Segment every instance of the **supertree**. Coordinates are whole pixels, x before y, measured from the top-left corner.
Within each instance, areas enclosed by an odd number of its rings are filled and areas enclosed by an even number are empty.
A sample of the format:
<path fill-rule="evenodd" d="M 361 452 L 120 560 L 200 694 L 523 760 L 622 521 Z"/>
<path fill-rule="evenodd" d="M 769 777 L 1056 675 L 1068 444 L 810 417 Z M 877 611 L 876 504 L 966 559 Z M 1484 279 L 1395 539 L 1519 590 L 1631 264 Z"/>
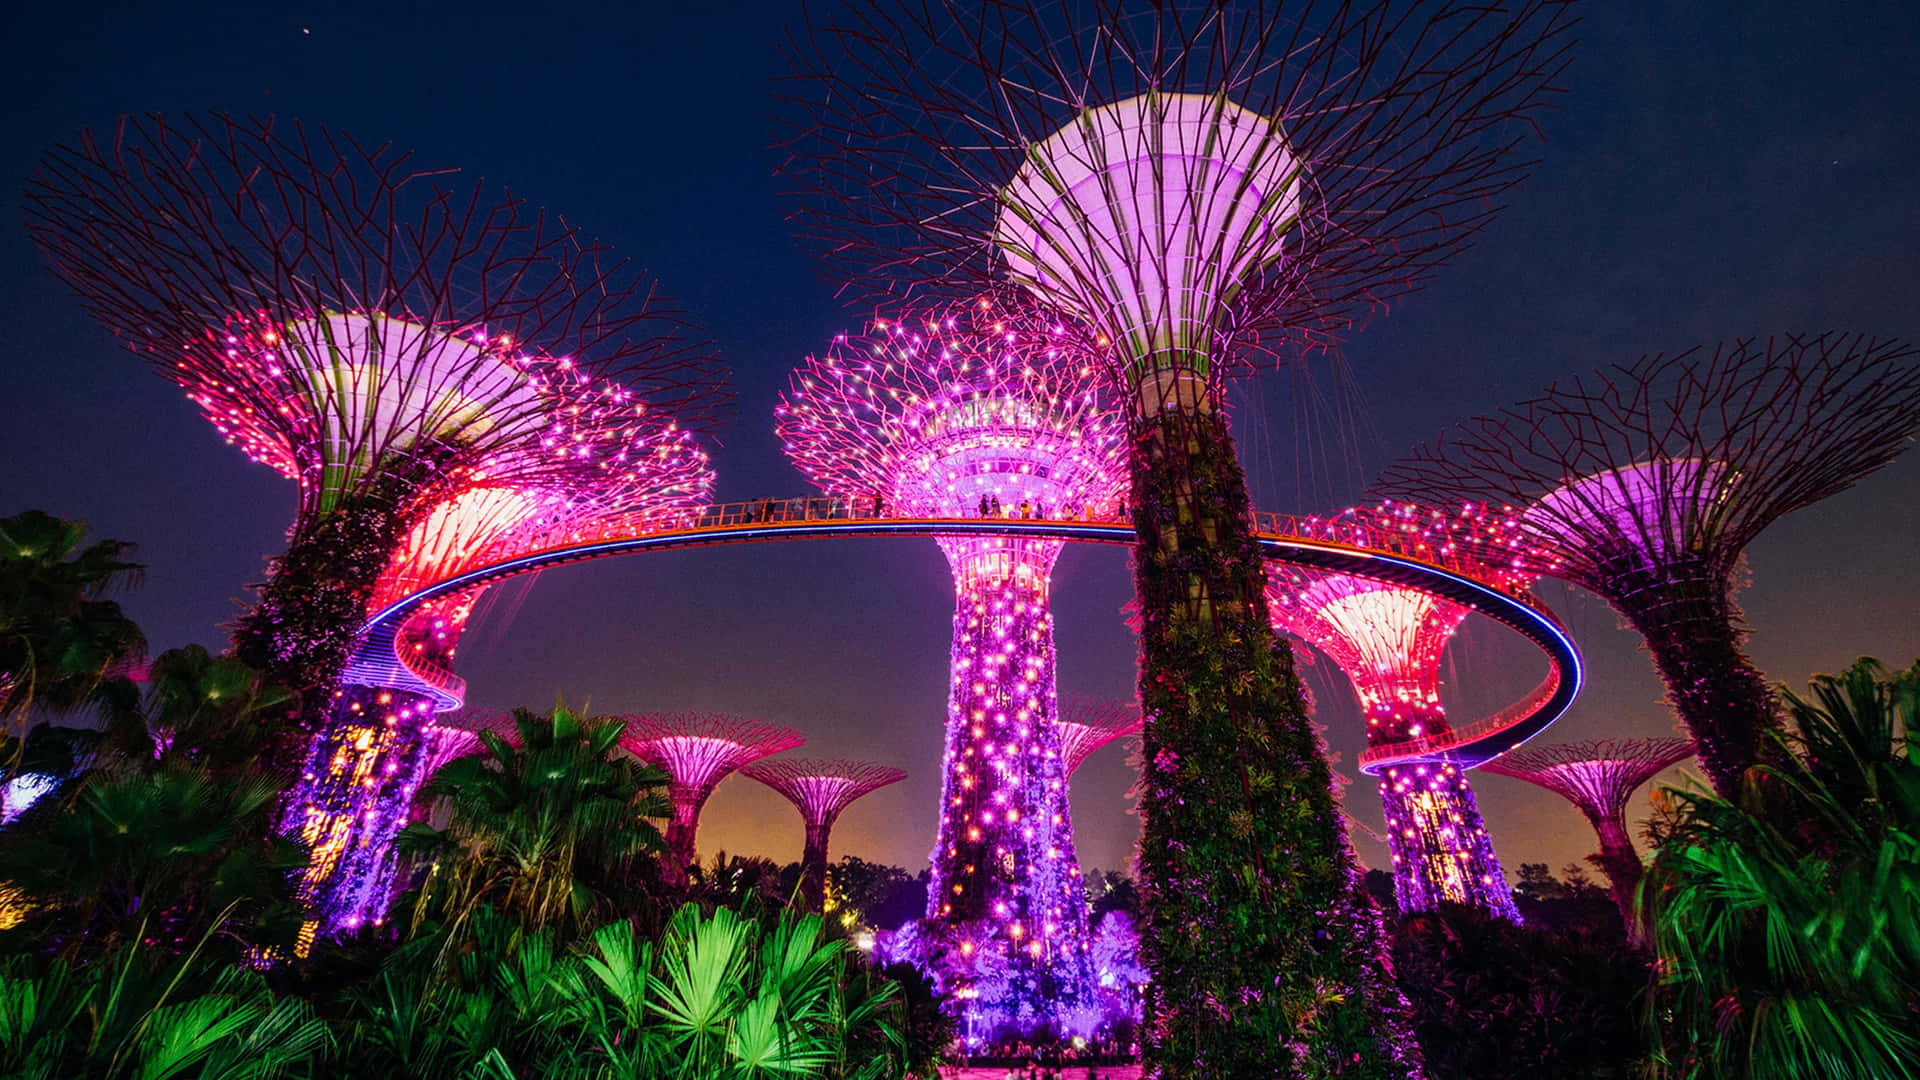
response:
<path fill-rule="evenodd" d="M 407 820 L 414 794 L 430 775 L 424 768 L 433 703 L 428 696 L 388 684 L 391 665 L 354 663 L 342 671 L 325 726 L 314 736 L 284 817 L 287 830 L 304 838 L 311 852 L 304 890 L 323 932 L 350 930 L 379 917 L 392 890 L 392 842 Z M 672 524 L 698 512 L 710 496 L 713 476 L 706 453 L 688 431 L 669 420 L 636 424 L 631 444 L 620 453 L 628 468 L 611 475 L 590 459 L 577 462 L 572 473 L 553 472 L 540 484 L 479 482 L 433 505 L 403 538 L 373 592 L 370 607 L 377 610 L 419 589 L 490 561 L 508 543 L 559 544 L 616 519 L 635 531 Z M 396 644 L 411 669 L 443 672 L 442 683 L 458 684 L 450 670 L 457 643 L 481 590 L 475 589 L 426 605 L 403 625 Z"/>
<path fill-rule="evenodd" d="M 634 431 L 661 414 L 695 427 L 712 417 L 720 373 L 703 346 L 688 343 L 648 279 L 575 230 L 503 191 L 456 187 L 386 144 L 368 146 L 326 129 L 213 115 L 174 122 L 157 117 L 123 119 L 107 143 L 88 133 L 47 157 L 28 185 L 29 228 L 44 253 L 93 314 L 181 387 L 229 442 L 298 483 L 298 505 L 288 542 L 235 635 L 238 655 L 302 691 L 329 687 L 347 657 L 370 598 L 401 540 L 435 504 L 476 483 L 538 487 L 555 475 L 575 476 L 586 461 L 613 478 L 627 472 Z"/>
<path fill-rule="evenodd" d="M 1145 722 L 1137 703 L 1109 701 L 1091 698 L 1068 698 L 1062 704 L 1058 721 L 1060 732 L 1060 753 L 1064 763 L 1064 770 L 1069 779 L 1086 759 L 1101 748 L 1117 740 L 1139 735 Z"/>
<path fill-rule="evenodd" d="M 1696 741 L 1702 765 L 1717 789 L 1730 795 L 1758 755 L 1773 714 L 1772 691 L 1744 651 L 1745 630 L 1734 598 L 1736 571 L 1744 548 L 1775 519 L 1846 488 L 1896 457 L 1920 430 L 1920 366 L 1914 349 L 1899 341 L 1832 333 L 1748 339 L 1647 357 L 1557 384 L 1538 397 L 1467 423 L 1387 470 L 1376 488 L 1391 498 L 1502 507 L 1519 518 L 1547 573 L 1587 589 L 1608 601 L 1644 639 L 1676 712 Z"/>
<path fill-rule="evenodd" d="M 1148 1058 L 1165 1075 L 1247 1075 L 1272 1068 L 1275 1048 L 1358 1075 L 1410 1075 L 1418 1066 L 1399 997 L 1379 962 L 1379 920 L 1365 899 L 1287 652 L 1266 624 L 1263 562 L 1250 534 L 1247 492 L 1220 403 L 1225 378 L 1323 343 L 1393 296 L 1411 290 L 1469 240 L 1521 173 L 1517 142 L 1565 61 L 1570 18 L 1560 2 L 1359 4 L 1152 3 L 1124 0 L 1053 6 L 1020 0 L 934 0 L 903 10 L 882 0 L 853 0 L 846 15 L 819 23 L 793 45 L 795 114 L 785 173 L 797 191 L 798 229 L 817 241 L 831 268 L 872 292 L 974 290 L 998 276 L 1082 322 L 1130 419 L 1136 581 L 1143 627 L 1145 941 L 1156 995 Z"/>
<path fill-rule="evenodd" d="M 921 310 L 903 319 L 877 319 L 861 336 L 842 336 L 796 371 L 778 412 L 778 430 L 795 464 L 829 495 L 857 498 L 878 494 L 904 515 L 946 517 L 991 515 L 1058 517 L 1110 514 L 1124 493 L 1124 441 L 1121 421 L 1097 401 L 1093 361 L 1057 320 L 983 301 Z M 1012 1001 L 971 997 L 969 1007 L 997 1024 L 1028 1025 L 1047 1015 L 1050 1001 L 1073 997 L 1084 981 L 1085 915 L 1066 816 L 1066 772 L 1060 746 L 1049 579 L 1062 541 L 971 536 L 939 538 L 957 589 L 940 807 L 927 915 L 1013 961 Z"/>
<path fill-rule="evenodd" d="M 858 761 L 779 758 L 748 764 L 740 771 L 777 791 L 798 809 L 805 825 L 805 841 L 801 863 L 801 892 L 806 909 L 819 914 L 824 908 L 830 834 L 839 815 L 856 800 L 877 789 L 903 780 L 907 773 L 897 768 Z"/>
<path fill-rule="evenodd" d="M 798 732 L 771 722 L 713 712 L 628 714 L 621 745 L 633 756 L 661 768 L 671 777 L 667 792 L 673 811 L 666 833 L 667 852 L 662 877 L 671 885 L 685 885 L 689 868 L 697 864 L 697 834 L 700 811 L 719 783 L 734 771 L 761 758 L 801 746 L 805 740 Z"/>
<path fill-rule="evenodd" d="M 1644 869 L 1627 830 L 1626 809 L 1631 794 L 1660 772 L 1694 755 L 1693 742 L 1683 738 L 1598 739 L 1567 744 L 1526 746 L 1483 764 L 1483 770 L 1525 780 L 1562 796 L 1580 810 L 1599 836 L 1600 850 L 1589 859 L 1607 875 L 1613 899 L 1630 929 L 1639 925 L 1634 912 L 1634 895 Z"/>
<path fill-rule="evenodd" d="M 1333 661 L 1351 683 L 1366 720 L 1369 747 L 1385 747 L 1444 734 L 1450 729 L 1439 693 L 1439 667 L 1446 645 L 1471 609 L 1414 589 L 1361 577 L 1276 563 L 1269 568 L 1268 607 L 1274 627 L 1314 647 Z M 1489 838 L 1465 770 L 1450 762 L 1416 760 L 1385 765 L 1379 783 L 1399 909 L 1407 913 L 1433 910 L 1442 900 L 1470 904 L 1517 923 L 1521 920 L 1509 886 Z M 1497 542 L 1483 533 L 1478 514 L 1463 514 L 1455 521 L 1384 507 L 1382 512 L 1352 510 L 1341 516 L 1364 530 L 1407 528 L 1425 531 L 1435 544 L 1475 541 L 1491 546 Z M 1480 576 L 1509 589 L 1531 579 L 1508 562 Z"/>

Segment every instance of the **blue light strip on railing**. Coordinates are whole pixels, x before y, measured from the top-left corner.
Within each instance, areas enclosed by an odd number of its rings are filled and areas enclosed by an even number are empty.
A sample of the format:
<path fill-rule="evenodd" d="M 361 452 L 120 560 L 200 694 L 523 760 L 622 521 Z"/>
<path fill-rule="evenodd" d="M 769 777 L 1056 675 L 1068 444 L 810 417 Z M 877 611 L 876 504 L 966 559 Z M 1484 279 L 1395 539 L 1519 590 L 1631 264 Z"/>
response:
<path fill-rule="evenodd" d="M 545 550 L 466 572 L 397 600 L 369 618 L 362 628 L 363 644 L 397 648 L 396 635 L 382 624 L 403 618 L 426 601 L 549 566 L 644 551 L 696 545 L 835 536 L 989 534 L 1103 543 L 1131 543 L 1137 534 L 1123 524 L 1065 523 L 1048 521 L 941 519 L 907 521 L 843 520 L 763 523 L 753 527 L 708 527 Z M 1538 710 L 1507 728 L 1434 754 L 1379 761 L 1362 770 L 1374 774 L 1390 765 L 1431 761 L 1472 767 L 1514 748 L 1552 724 L 1568 710 L 1584 685 L 1584 668 L 1576 645 L 1552 619 L 1520 600 L 1453 571 L 1402 556 L 1364 550 L 1338 543 L 1255 535 L 1263 550 L 1286 561 L 1331 562 L 1336 568 L 1371 577 L 1363 568 L 1368 563 L 1387 564 L 1410 574 L 1418 581 L 1445 583 L 1450 588 L 1430 591 L 1478 610 L 1539 645 L 1562 675 L 1559 687 Z M 393 664 L 412 675 L 398 656 L 367 661 L 367 670 L 385 673 Z M 1321 557 L 1311 560 L 1286 560 L 1287 553 L 1312 551 Z M 452 696 L 421 681 L 441 704 Z"/>

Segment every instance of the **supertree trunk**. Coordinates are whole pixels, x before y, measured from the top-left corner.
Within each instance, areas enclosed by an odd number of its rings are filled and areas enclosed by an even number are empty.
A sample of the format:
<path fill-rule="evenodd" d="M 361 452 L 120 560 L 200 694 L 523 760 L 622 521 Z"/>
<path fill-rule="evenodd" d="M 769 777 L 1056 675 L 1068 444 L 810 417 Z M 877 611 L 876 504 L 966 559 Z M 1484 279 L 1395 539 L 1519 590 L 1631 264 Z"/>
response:
<path fill-rule="evenodd" d="M 1311 725 L 1288 646 L 1270 629 L 1264 595 L 1265 565 L 1252 535 L 1247 491 L 1222 414 L 1193 406 L 1142 410 L 1133 445 L 1135 572 L 1142 619 L 1141 699 L 1145 713 L 1141 867 L 1147 923 L 1142 950 L 1154 977 L 1150 992 L 1148 1062 L 1166 1079 L 1269 1076 L 1416 1077 L 1421 1071 L 1403 1000 L 1388 969 L 1378 914 L 1362 890 L 1332 790 L 1332 774 Z"/>
<path fill-rule="evenodd" d="M 341 689 L 331 700 L 326 726 L 310 742 L 301 776 L 290 793 L 283 816 L 283 830 L 301 839 L 310 850 L 310 863 L 303 877 L 302 897 L 313 914 L 313 928 L 326 937 L 350 932 L 384 917 L 395 868 L 390 841 L 409 819 L 433 713 L 433 702 L 425 696 L 378 688 L 353 686 Z"/>
<path fill-rule="evenodd" d="M 1607 875 L 1611 895 L 1631 936 L 1638 940 L 1642 938 L 1641 921 L 1637 916 L 1634 902 L 1636 890 L 1643 875 L 1644 867 L 1622 822 L 1588 816 L 1600 840 L 1600 850 L 1588 859 Z"/>
<path fill-rule="evenodd" d="M 1519 924 L 1521 919 L 1465 773 L 1449 765 L 1393 765 L 1384 770 L 1380 786 L 1390 851 L 1393 857 L 1396 902 L 1403 913 L 1431 911 L 1443 900 L 1471 905 Z"/>
<path fill-rule="evenodd" d="M 1046 581 L 1059 545 L 1014 543 L 985 550 L 976 542 L 950 541 L 948 545 L 957 582 L 942 810 L 933 858 L 927 917 L 957 926 L 977 927 L 982 946 L 1003 953 L 1012 964 L 1005 1000 L 974 999 L 974 1009 L 993 1023 L 1013 1023 L 1024 1031 L 1041 1017 L 1063 1017 L 1083 995 L 1086 928 L 1074 851 L 1061 843 L 1066 772 L 1056 717 L 1055 648 Z"/>
<path fill-rule="evenodd" d="M 1700 763 L 1717 791 L 1729 798 L 1737 797 L 1744 771 L 1759 760 L 1765 733 L 1774 726 L 1774 697 L 1765 680 L 1744 650 L 1745 633 L 1724 575 L 1684 564 L 1623 575 L 1620 607 L 1643 638 L 1666 686 L 1672 706 L 1695 740 Z"/>
<path fill-rule="evenodd" d="M 828 856 L 831 822 L 810 822 L 805 827 L 805 844 L 801 861 L 801 897 L 805 911 L 818 914 L 823 912 L 828 871 Z"/>

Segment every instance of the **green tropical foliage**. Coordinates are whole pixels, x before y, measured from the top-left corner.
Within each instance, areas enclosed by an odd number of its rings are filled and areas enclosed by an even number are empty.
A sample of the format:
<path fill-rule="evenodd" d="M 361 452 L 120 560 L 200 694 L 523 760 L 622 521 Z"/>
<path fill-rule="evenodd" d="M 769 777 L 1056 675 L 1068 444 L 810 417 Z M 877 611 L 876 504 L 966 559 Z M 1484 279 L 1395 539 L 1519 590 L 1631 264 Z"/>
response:
<path fill-rule="evenodd" d="M 273 994 L 260 974 L 227 964 L 212 964 L 197 947 L 178 957 L 129 942 L 93 963 L 73 964 L 58 958 L 15 956 L 0 960 L 0 1075 L 28 1080 L 161 1080 L 176 1077 L 204 1080 L 266 1080 L 304 1074 L 331 1043 L 327 1027 L 301 999 Z"/>
<path fill-rule="evenodd" d="M 691 903 L 674 912 L 659 943 L 644 939 L 627 920 L 602 925 L 563 951 L 550 928 L 525 933 L 490 905 L 476 909 L 470 922 L 470 944 L 451 973 L 437 974 L 419 946 L 397 953 L 370 988 L 355 995 L 337 1070 L 344 1074 L 386 1069 L 415 1077 L 682 1078 L 689 1080 L 875 1080 L 902 1076 L 906 1048 L 893 986 L 853 965 L 844 941 L 832 939 L 820 917 L 786 912 L 763 920 L 724 907 L 708 913 Z"/>
<path fill-rule="evenodd" d="M 146 641 L 138 627 L 107 594 L 138 584 L 142 567 L 126 558 L 134 549 L 130 543 L 108 540 L 82 547 L 88 529 L 83 521 L 63 521 L 38 510 L 0 519 L 0 720 L 12 726 L 32 711 L 67 712 L 100 702 L 104 687 L 145 654 Z"/>
<path fill-rule="evenodd" d="M 1806 698 L 1782 688 L 1787 725 L 1773 735 L 1775 752 L 1747 772 L 1736 799 L 1694 788 L 1666 792 L 1667 807 L 1654 829 L 1657 850 L 1640 896 L 1651 918 L 1661 975 L 1651 1017 L 1663 1042 L 1662 1075 L 1687 1078 L 1898 1080 L 1920 1075 L 1920 761 L 1913 755 L 1920 712 L 1920 665 L 1897 675 L 1864 658 L 1841 675 L 1816 677 Z"/>
<path fill-rule="evenodd" d="M 121 717 L 90 742 L 100 748 L 84 759 L 87 765 L 0 835 L 0 880 L 9 883 L 25 912 L 12 936 L 43 942 L 71 960 L 113 953 L 134 941 L 172 955 L 192 945 L 231 960 L 256 947 L 289 944 L 301 921 L 290 876 L 305 864 L 305 853 L 274 828 L 284 778 L 259 772 L 253 765 L 255 751 L 275 738 L 291 696 L 243 664 L 192 645 L 155 658 L 143 710 Z"/>
<path fill-rule="evenodd" d="M 532 929 L 556 928 L 566 941 L 620 916 L 632 914 L 659 890 L 654 855 L 664 848 L 661 833 L 651 820 L 667 816 L 666 774 L 626 755 L 617 744 L 624 728 L 617 718 L 584 718 L 559 704 L 548 716 L 517 709 L 513 740 L 491 731 L 480 732 L 483 752 L 447 763 L 421 791 L 422 800 L 445 800 L 449 824 L 444 830 L 418 823 L 401 834 L 400 849 L 427 865 L 422 884 L 412 898 L 413 925 L 464 927 L 483 904 Z"/>

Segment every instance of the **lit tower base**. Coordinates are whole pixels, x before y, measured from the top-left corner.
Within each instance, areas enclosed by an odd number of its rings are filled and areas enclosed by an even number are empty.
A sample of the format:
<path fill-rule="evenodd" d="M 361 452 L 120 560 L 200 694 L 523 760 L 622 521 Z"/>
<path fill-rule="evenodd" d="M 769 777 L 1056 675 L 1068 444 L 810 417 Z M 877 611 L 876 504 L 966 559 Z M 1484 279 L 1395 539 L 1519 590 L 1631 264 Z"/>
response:
<path fill-rule="evenodd" d="M 1743 649 L 1746 635 L 1734 597 L 1736 572 L 1744 548 L 1777 518 L 1843 490 L 1894 459 L 1920 432 L 1920 352 L 1896 340 L 1831 333 L 1747 340 L 1637 360 L 1554 386 L 1540 396 L 1470 422 L 1387 470 L 1378 489 L 1392 498 L 1497 507 L 1520 519 L 1543 572 L 1599 594 L 1640 633 L 1715 788 L 1732 798 L 1746 769 L 1759 760 L 1766 730 L 1774 724 L 1774 694 Z"/>
<path fill-rule="evenodd" d="M 805 841 L 801 863 L 801 893 L 806 910 L 820 914 L 824 908 L 831 831 L 840 814 L 851 804 L 874 790 L 903 780 L 907 773 L 897 768 L 862 762 L 835 760 L 775 759 L 745 765 L 740 771 L 780 793 L 800 811 L 805 827 Z"/>
<path fill-rule="evenodd" d="M 1516 777 L 1558 794 L 1576 807 L 1587 818 L 1599 838 L 1600 850 L 1588 859 L 1607 875 L 1613 898 L 1630 933 L 1638 935 L 1639 922 L 1634 911 L 1634 897 L 1644 869 L 1627 829 L 1626 810 L 1632 793 L 1662 771 L 1694 755 L 1692 742 L 1678 737 L 1590 741 L 1516 749 L 1481 766 L 1485 771 Z"/>
<path fill-rule="evenodd" d="M 393 889 L 393 841 L 407 822 L 415 793 L 429 777 L 433 699 L 381 684 L 388 665 L 347 666 L 322 730 L 315 735 L 285 811 L 285 829 L 303 837 L 312 854 L 302 888 L 322 934 L 335 935 L 383 920 Z M 711 495 L 712 473 L 706 454 L 685 430 L 670 422 L 651 421 L 631 426 L 628 446 L 614 456 L 617 469 L 591 458 L 578 461 L 571 473 L 554 471 L 540 485 L 476 481 L 473 486 L 437 504 L 404 536 L 374 591 L 370 606 L 376 611 L 416 591 L 495 560 L 506 550 L 564 543 L 617 519 L 634 530 L 669 526 L 697 513 Z M 457 645 L 484 587 L 442 597 L 424 605 L 401 628 L 395 645 L 408 668 L 456 694 L 464 687 L 452 670 Z"/>
<path fill-rule="evenodd" d="M 1269 569 L 1268 607 L 1275 629 L 1305 641 L 1333 660 L 1351 683 L 1367 722 L 1368 745 L 1375 748 L 1446 733 L 1449 728 L 1439 693 L 1439 666 L 1446 644 L 1470 609 L 1415 590 L 1352 576 L 1278 565 Z M 1464 770 L 1445 763 L 1387 765 L 1379 784 L 1393 866 L 1396 902 L 1403 913 L 1430 911 L 1443 901 L 1472 905 L 1516 923 L 1521 920 Z"/>
<path fill-rule="evenodd" d="M 929 936 L 948 940 L 974 969 L 994 968 L 993 979 L 958 978 L 969 1025 L 979 1034 L 1067 1027 L 1075 1003 L 1091 997 L 1080 873 L 1072 847 L 1058 715 L 1050 577 L 1061 541 L 969 536 L 940 538 L 956 587 L 941 804 L 928 901 Z M 792 459 L 826 494 L 858 500 L 880 497 L 904 516 L 1073 518 L 1109 515 L 1124 491 L 1122 424 L 1096 401 L 1093 361 L 1057 319 L 983 302 L 877 321 L 862 336 L 841 338 L 798 370 L 779 412 L 778 430 Z"/>
<path fill-rule="evenodd" d="M 668 795 L 673 812 L 665 836 L 667 851 L 662 865 L 663 879 L 671 886 L 684 887 L 698 868 L 697 834 L 701 810 L 721 781 L 741 767 L 766 756 L 802 746 L 805 737 L 788 728 L 765 721 L 716 713 L 632 714 L 624 718 L 628 728 L 620 743 L 634 757 L 660 768 L 670 776 Z"/>

